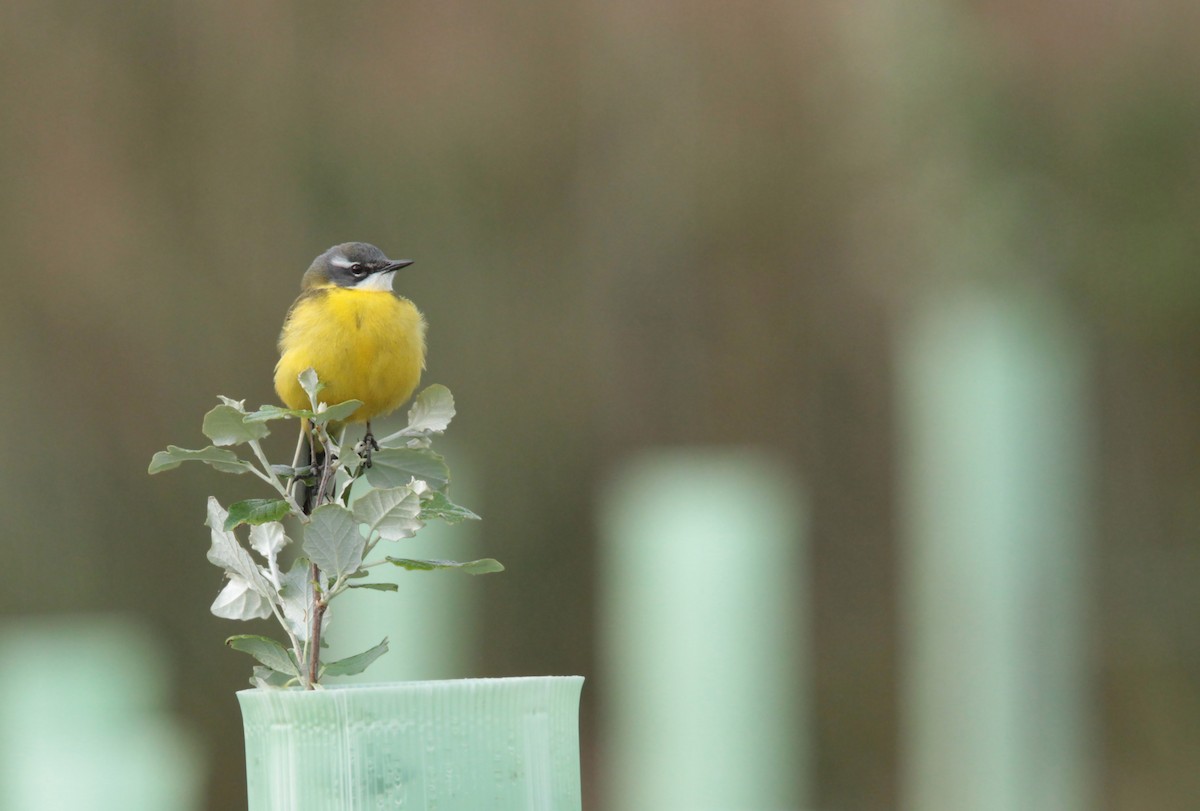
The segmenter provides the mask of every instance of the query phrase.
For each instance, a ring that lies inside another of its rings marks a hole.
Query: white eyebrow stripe
[[[354,263],[345,257],[339,254],[330,259],[331,264],[341,268],[350,268]]]

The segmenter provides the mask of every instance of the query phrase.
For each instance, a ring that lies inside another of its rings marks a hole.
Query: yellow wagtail
[[[425,319],[411,301],[392,292],[395,272],[413,263],[409,260],[389,260],[377,246],[355,242],[336,245],[315,258],[302,279],[301,292],[287,313],[279,340],[280,359],[276,366],[273,385],[287,408],[309,409],[309,399],[297,380],[299,374],[311,366],[325,385],[319,399],[331,405],[353,399],[363,403],[345,422],[366,423],[365,445],[369,450],[374,444],[370,423],[373,418],[385,416],[407,401],[419,383],[425,362]]]

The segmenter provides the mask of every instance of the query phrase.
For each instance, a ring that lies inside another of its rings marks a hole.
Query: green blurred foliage
[[[0,279],[0,419],[6,427],[0,501],[9,574],[0,601],[4,614],[124,609],[149,618],[171,641],[178,705],[213,749],[212,809],[241,806],[240,724],[230,694],[244,682],[243,662],[219,645],[228,629],[206,611],[220,583],[204,560],[203,494],[229,501],[246,494],[198,468],[147,480],[145,462],[166,443],[196,444],[196,420],[220,394],[270,403],[275,335],[310,258],[337,241],[365,240],[418,261],[398,284],[431,321],[429,381],[448,384],[459,399],[458,439],[480,475],[487,550],[506,561],[507,574],[484,583],[487,629],[477,674],[592,672],[592,498],[597,478],[626,451],[658,443],[766,443],[793,456],[813,488],[819,807],[887,808],[896,798],[895,528],[890,338],[922,285],[968,276],[1040,286],[1073,304],[1089,329],[1097,367],[1096,663],[1107,796],[1112,809],[1187,807],[1200,790],[1193,765],[1200,750],[1197,503],[1200,463],[1199,97],[1194,3],[1011,4],[581,3],[157,3],[12,0],[0,6]]]

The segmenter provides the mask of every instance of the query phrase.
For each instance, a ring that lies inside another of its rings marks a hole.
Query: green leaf
[[[206,557],[209,561],[225,570],[229,574],[238,576],[254,591],[268,601],[273,602],[275,597],[275,588],[266,578],[250,554],[239,542],[233,532],[223,529],[228,513],[211,495],[208,500],[206,524],[211,529],[211,545]]]
[[[428,521],[434,519],[440,519],[449,524],[454,524],[466,520],[481,520],[479,516],[470,510],[454,503],[442,492],[434,491],[429,491],[421,498],[421,509],[419,517],[422,521]]]
[[[319,408],[311,418],[315,423],[324,423],[340,421],[345,419],[351,415],[362,405],[362,401],[358,400],[349,400],[323,408]]]
[[[271,601],[263,592],[240,575],[227,571],[227,581],[210,606],[210,613],[220,618],[243,621],[269,618],[272,613]]]
[[[359,674],[388,650],[388,641],[386,637],[381,643],[364,652],[328,664],[323,667],[322,675],[337,676],[346,676]]]
[[[278,554],[289,542],[282,523],[275,521],[270,521],[265,523],[252,526],[249,535],[249,542],[252,549],[267,559],[270,564],[268,571],[276,572]]]
[[[306,392],[313,410],[317,408],[319,392],[325,387],[324,383],[319,381],[315,369],[310,367],[300,373],[297,378],[302,389]]]
[[[310,633],[309,614],[312,605],[313,589],[308,560],[298,556],[292,563],[291,568],[281,579],[279,594],[279,604],[283,612],[288,628],[294,636],[302,642],[307,642]]]
[[[456,412],[453,396],[448,388],[439,384],[433,384],[419,393],[409,411],[409,423],[405,430],[410,432],[435,433],[445,432]]]
[[[360,532],[352,514],[348,509],[336,504],[326,504],[313,511],[311,520],[304,530],[303,549],[309,559],[332,579],[359,570],[366,540]]]
[[[249,654],[262,664],[274,671],[290,676],[299,676],[298,668],[290,652],[274,639],[258,635],[236,635],[226,639],[226,645],[232,648]]]
[[[164,471],[173,469],[187,461],[197,461],[205,463],[222,472],[238,474],[249,472],[252,468],[248,463],[239,459],[233,451],[209,446],[199,450],[184,449],[170,444],[166,450],[155,453],[149,466],[148,473],[152,475]]]
[[[249,499],[237,502],[231,505],[223,529],[232,530],[242,524],[259,525],[275,521],[279,521],[291,511],[287,501],[275,499]]]
[[[505,567],[497,561],[489,558],[466,562],[458,562],[446,560],[423,560],[389,557],[385,560],[395,565],[410,571],[458,570],[470,574],[476,575],[503,571]]]
[[[261,689],[268,688],[284,688],[295,682],[298,677],[291,677],[259,664],[253,667],[253,674],[249,682],[253,687]]]
[[[408,485],[413,478],[424,480],[432,489],[441,490],[449,483],[449,471],[442,457],[433,451],[426,449],[403,448],[401,449],[384,449],[374,453],[372,457],[372,465],[366,472],[368,482],[378,488],[391,488]]]
[[[266,437],[269,432],[266,426],[260,423],[247,423],[244,418],[244,414],[236,408],[227,404],[222,404],[215,407],[204,416],[202,432],[218,446],[236,445]]]
[[[363,463],[363,459],[358,453],[351,449],[343,447],[343,454],[338,460],[341,466],[341,470],[345,471],[350,478],[354,478],[354,474]]]
[[[418,516],[421,510],[420,499],[410,486],[405,486],[370,490],[355,501],[353,505],[353,514],[356,520],[368,527],[369,533],[378,532],[381,537],[387,540],[398,540],[413,537],[423,525]]]
[[[260,409],[245,416],[245,422],[253,424],[266,422],[279,419],[307,419],[316,423],[325,423],[343,420],[348,417],[362,405],[362,401],[356,400],[348,400],[335,405],[319,404],[317,410],[305,409],[289,409],[271,405],[263,405]]]
[[[281,419],[290,419],[311,417],[312,411],[304,409],[289,409],[270,404],[261,406],[257,411],[246,414],[243,420],[247,423],[255,423]]]
[[[380,591],[395,592],[400,588],[397,584],[385,582],[377,582],[375,583],[355,583],[349,584],[349,588],[358,588],[376,590]]]
[[[394,436],[423,437],[444,432],[456,413],[454,399],[449,389],[439,384],[434,384],[421,391],[417,396],[408,414],[408,425]]]
[[[306,479],[314,477],[316,472],[315,468],[311,465],[307,465],[299,467],[293,467],[289,465],[277,464],[273,464],[270,469],[278,476],[282,478],[298,478]]]

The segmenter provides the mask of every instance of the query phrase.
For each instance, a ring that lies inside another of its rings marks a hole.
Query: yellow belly
[[[309,402],[296,377],[311,366],[325,386],[319,397],[330,405],[356,398],[364,403],[347,421],[363,422],[388,414],[407,400],[418,385],[425,360],[425,324],[422,315],[411,302],[384,291],[361,291],[335,287],[316,289],[299,300],[290,313],[279,339],[281,357],[276,367],[274,381],[277,394],[289,408],[310,408]]]

